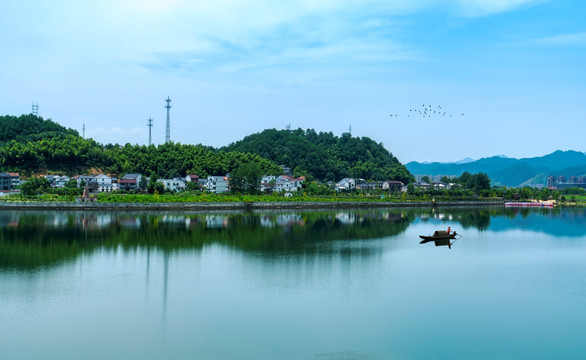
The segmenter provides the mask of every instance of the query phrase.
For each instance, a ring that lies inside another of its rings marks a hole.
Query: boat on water
[[[458,236],[461,236],[455,232],[449,233],[448,235],[447,231],[443,231],[437,230],[439,231],[435,231],[433,235],[428,236],[424,235],[419,235],[419,237],[425,241],[432,241],[439,240],[454,239]]]
[[[439,230],[434,232],[434,234],[429,236],[423,235],[418,235],[422,240],[419,244],[424,244],[433,241],[435,244],[435,246],[448,246],[451,250],[451,245],[454,243],[450,241],[459,239],[462,236],[455,231],[450,233],[446,231]]]

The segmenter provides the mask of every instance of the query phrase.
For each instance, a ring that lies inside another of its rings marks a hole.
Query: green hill
[[[115,175],[130,173],[153,174],[165,178],[194,174],[204,177],[229,173],[243,164],[253,163],[265,174],[280,174],[282,170],[278,165],[284,165],[295,170],[298,175],[304,175],[322,180],[339,180],[344,177],[351,177],[378,180],[399,180],[406,183],[411,181],[412,177],[405,167],[382,145],[366,137],[353,137],[348,133],[338,137],[330,133],[317,133],[313,130],[299,130],[289,131],[272,129],[248,136],[237,142],[220,149],[199,145],[168,143],[157,146],[105,144],[98,143],[91,139],[84,139],[75,131],[64,127],[52,121],[33,115],[0,116],[0,171],[18,172],[26,177],[36,174],[57,173],[71,175],[88,173],[97,171]]]
[[[83,139],[76,131],[65,128],[51,121],[32,115],[24,115],[19,117],[9,116],[0,117],[1,140],[0,145],[0,171],[9,172],[18,172],[25,177],[37,174],[56,173],[69,175],[84,174],[97,171],[115,175],[130,173],[139,173],[147,175],[154,173],[161,178],[169,178],[194,174],[204,177],[211,175],[224,175],[243,164],[254,163],[263,173],[278,174],[282,171],[278,165],[257,155],[234,152],[225,152],[201,145],[186,145],[175,143],[167,143],[159,146],[100,144],[91,139]]]
[[[368,137],[352,137],[349,133],[345,133],[338,137],[329,132],[317,132],[312,129],[283,130],[269,129],[261,132],[247,136],[241,140],[226,146],[223,150],[256,154],[275,163],[291,168],[298,175],[309,175],[317,179],[328,181],[336,181],[346,177],[363,178],[369,180],[398,180],[407,183],[413,178],[409,172],[381,143],[377,143]]]
[[[0,116],[0,143],[12,140],[19,142],[25,143],[29,141],[34,141],[46,138],[50,138],[63,135],[70,135],[79,136],[78,132],[74,130],[66,128],[54,122],[50,119],[46,120],[40,117],[30,114],[17,117],[15,116]]]

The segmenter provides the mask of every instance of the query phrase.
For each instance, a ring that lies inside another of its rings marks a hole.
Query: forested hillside
[[[352,137],[349,133],[345,133],[338,137],[329,132],[317,132],[312,129],[305,130],[299,129],[291,131],[285,130],[268,129],[262,132],[250,135],[239,141],[223,148],[227,151],[236,151],[257,154],[276,163],[293,169],[296,175],[308,175],[317,179],[329,181],[337,181],[344,177],[363,178],[369,180],[399,180],[407,183],[411,181],[412,177],[408,170],[382,145],[366,137]]]
[[[203,146],[172,143],[155,146],[136,145],[100,144],[91,139],[84,139],[75,131],[64,127],[52,121],[34,115],[0,116],[0,171],[20,173],[26,177],[36,174],[57,173],[70,175],[83,174],[96,171],[116,175],[128,173],[155,174],[159,177],[168,178],[193,174],[203,177],[226,174],[245,164],[255,164],[255,168],[265,174],[281,174],[280,164],[292,168],[298,176],[302,175],[320,180],[337,181],[345,177],[363,178],[369,180],[398,180],[408,183],[413,179],[407,169],[383,146],[366,137],[352,137],[348,132],[339,137],[332,134],[299,129],[292,131],[270,129],[248,136],[242,140],[221,149]]]
[[[278,165],[257,155],[220,151],[201,145],[186,145],[171,143],[155,146],[99,144],[91,139],[83,139],[73,130],[65,128],[51,121],[32,115],[24,115],[19,117],[9,116],[0,116],[0,171],[9,172],[17,172],[26,177],[36,174],[57,173],[70,175],[83,174],[96,170],[110,174],[140,173],[147,175],[154,173],[159,177],[169,178],[188,174],[196,174],[202,177],[210,175],[224,175],[243,164],[254,163],[261,172],[269,174],[279,174],[281,170]]]
[[[42,118],[31,114],[18,117],[14,116],[0,116],[0,144],[7,141],[13,140],[25,143],[29,141],[34,141],[45,138],[50,138],[62,135],[72,135],[79,136],[78,132],[74,130],[66,128],[50,120],[45,120]]]

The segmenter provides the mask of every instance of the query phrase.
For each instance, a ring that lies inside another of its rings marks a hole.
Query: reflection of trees
[[[421,219],[426,220],[433,218],[444,221],[459,222],[464,229],[469,228],[475,228],[481,231],[487,230],[490,224],[491,217],[502,214],[503,208],[501,207],[472,207],[468,208],[454,208],[437,210],[434,208],[420,213]]]
[[[476,228],[481,231],[484,231],[489,228],[491,216],[493,216],[497,213],[497,209],[487,209],[473,208],[465,211],[459,212],[457,214],[456,219],[461,225],[464,229],[472,227]]]
[[[75,212],[0,212],[0,269],[34,270],[41,267],[55,266],[63,262],[73,260],[81,254],[99,249],[114,250],[121,248],[128,251],[141,248],[156,248],[166,251],[201,249],[205,245],[216,243],[250,252],[259,252],[267,255],[278,254],[324,252],[327,248],[316,245],[338,240],[372,239],[395,235],[405,230],[415,216],[413,211],[397,210],[384,211],[376,210],[339,212],[291,212],[255,214],[251,213],[178,214]]]

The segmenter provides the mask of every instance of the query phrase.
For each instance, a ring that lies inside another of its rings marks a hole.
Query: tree
[[[254,163],[248,163],[246,164],[242,164],[232,171],[230,175],[230,183],[231,189],[233,193],[256,194],[260,194],[260,182],[262,175],[260,168]]]
[[[64,187],[70,189],[77,189],[78,187],[77,180],[73,179],[70,179],[66,184],[65,182]]]
[[[415,185],[414,187],[413,183],[409,183],[407,186],[407,194],[410,195],[416,194],[415,193]]]
[[[38,195],[39,193],[44,191],[50,188],[50,184],[49,180],[44,177],[34,177],[36,178],[31,178],[24,183],[20,187],[22,195],[29,196]]]

